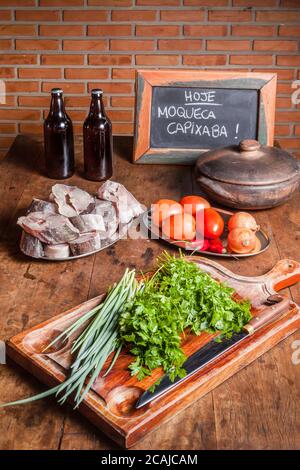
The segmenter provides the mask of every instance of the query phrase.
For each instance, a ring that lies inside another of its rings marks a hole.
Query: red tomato
[[[162,231],[166,238],[169,238],[177,240],[191,240],[195,239],[196,233],[196,222],[193,216],[189,214],[183,213],[181,214],[176,214],[169,217],[163,220],[162,225]]]
[[[194,216],[195,217],[197,211],[202,210],[205,208],[209,208],[210,207],[210,203],[205,199],[199,196],[189,195],[191,196],[185,196],[180,200],[180,204],[184,207],[184,212],[188,213]]]
[[[152,204],[152,219],[156,226],[161,226],[163,220],[168,217],[174,214],[181,214],[183,211],[182,207],[179,203],[174,200],[165,199],[161,199]]]
[[[212,208],[204,208],[204,215],[203,226],[198,226],[197,229],[200,233],[204,233],[204,238],[212,239],[219,238],[223,232],[224,228],[224,220],[218,212]],[[202,220],[199,221],[202,223]]]

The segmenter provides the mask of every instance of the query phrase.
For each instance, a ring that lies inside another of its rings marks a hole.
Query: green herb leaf
[[[173,381],[178,377],[183,377],[185,372],[182,366],[186,358],[181,348],[181,336],[185,329],[189,328],[191,332],[197,335],[204,331],[211,333],[219,332],[225,337],[230,337],[233,332],[239,332],[251,317],[250,309],[251,305],[248,301],[238,302],[233,298],[234,289],[214,280],[210,275],[203,271],[194,263],[188,262],[182,254],[178,259],[166,253],[159,261],[159,268],[150,280],[144,280],[144,287],[137,292],[121,313],[119,321],[119,337],[121,342],[131,344],[130,352],[137,358],[129,367],[132,375],[137,375],[139,381],[160,365]]]

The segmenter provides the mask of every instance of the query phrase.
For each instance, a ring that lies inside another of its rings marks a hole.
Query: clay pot
[[[197,161],[195,169],[197,181],[201,187],[207,194],[209,198],[223,205],[234,208],[251,210],[271,208],[281,204],[290,199],[294,192],[300,188],[300,162],[287,152],[275,147],[263,146],[256,140],[242,140],[240,144],[212,150],[201,155]]]

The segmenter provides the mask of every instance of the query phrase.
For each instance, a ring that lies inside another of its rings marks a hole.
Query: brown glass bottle
[[[44,122],[44,139],[45,157],[46,173],[49,178],[58,179],[64,179],[73,175],[75,166],[74,157],[74,147],[73,128],[71,120],[65,111],[63,99],[63,91],[58,88],[51,89],[51,99],[50,110],[48,115]]]
[[[111,178],[112,174],[112,126],[110,121],[105,112],[102,97],[103,93],[101,89],[93,89],[91,93],[91,101],[90,110],[83,126],[84,150],[84,165],[85,175],[87,179],[98,181],[102,181]]]

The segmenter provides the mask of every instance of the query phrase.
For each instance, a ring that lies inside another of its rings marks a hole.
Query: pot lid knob
[[[239,149],[242,151],[248,152],[257,151],[261,146],[261,145],[257,140],[251,139],[244,139],[246,140],[242,140],[239,144]]]

